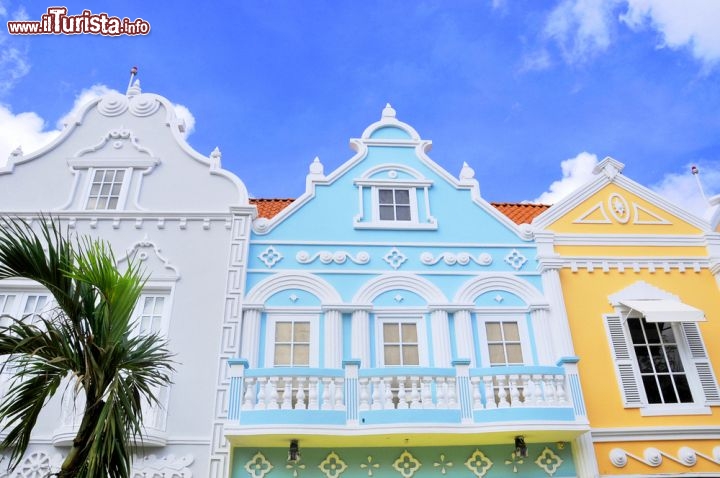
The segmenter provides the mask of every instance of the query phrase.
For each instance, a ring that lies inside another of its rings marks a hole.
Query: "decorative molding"
[[[483,478],[493,466],[493,463],[480,449],[476,449],[471,455],[464,463],[468,470],[470,470],[475,476],[479,478]]]
[[[606,273],[613,269],[623,274],[628,269],[635,273],[638,273],[645,269],[651,273],[660,272],[669,273],[674,269],[682,273],[689,271],[698,273],[703,269],[709,268],[709,263],[706,258],[698,257],[661,258],[643,257],[584,257],[573,256],[562,258],[562,267],[571,269],[572,272],[576,272],[581,269],[587,269],[588,272],[594,272],[596,268]]]
[[[407,256],[394,246],[383,256],[383,260],[396,270],[400,267],[407,261]]]
[[[450,252],[443,252],[436,256],[427,251],[420,254],[420,260],[423,264],[431,266],[437,264],[442,260],[446,265],[451,266],[456,265],[465,266],[472,262],[482,266],[489,266],[494,261],[491,255],[487,253],[481,253],[476,257],[469,253],[465,252],[456,253]]]
[[[504,258],[504,260],[507,264],[511,266],[517,271],[519,271],[527,261],[526,257],[516,249],[512,249]]]
[[[145,236],[145,238],[134,243],[127,251],[124,257],[117,261],[118,265],[138,261],[143,264],[146,273],[151,273],[151,279],[156,280],[161,280],[166,279],[176,281],[180,279],[180,274],[178,268],[170,263],[170,261],[161,254],[161,251],[156,244]]]
[[[268,268],[271,268],[283,259],[284,257],[280,251],[273,246],[270,246],[257,256]]]
[[[318,466],[320,470],[325,476],[327,478],[338,478],[348,467],[347,465],[340,457],[335,451],[331,451]]]
[[[513,274],[507,273],[489,273],[488,275],[476,277],[468,281],[460,287],[452,301],[453,304],[473,304],[476,298],[486,292],[497,290],[506,291],[516,295],[532,308],[548,308],[549,306],[546,297],[530,284],[526,281],[518,278]]]
[[[446,455],[442,452],[439,457],[438,461],[434,462],[433,466],[440,471],[442,475],[446,474],[448,469],[452,468],[454,466],[454,462],[448,461]]]
[[[568,233],[559,233],[554,235],[554,246],[637,246],[646,247],[650,245],[654,246],[703,247],[708,246],[710,238],[706,235],[646,234],[612,234]]]
[[[617,193],[611,193],[607,200],[610,212],[615,221],[621,224],[627,224],[630,219],[630,211],[628,201],[621,195]]]
[[[250,476],[257,478],[264,478],[274,467],[270,461],[268,461],[262,453],[258,451],[253,457],[244,464],[243,468],[247,471]]]
[[[720,446],[713,447],[712,456],[701,453],[687,446],[684,446],[678,449],[677,456],[666,452],[654,447],[649,447],[644,450],[642,458],[621,448],[613,448],[609,453],[610,462],[617,468],[621,468],[627,465],[629,457],[650,467],[657,468],[663,463],[663,456],[674,462],[689,468],[693,466],[697,463],[699,457],[720,466]]]
[[[263,304],[274,294],[283,290],[294,288],[303,290],[316,296],[320,300],[322,304],[343,304],[342,298],[335,288],[328,282],[312,274],[300,272],[284,272],[279,274],[275,274],[255,285],[248,293],[243,303],[243,309],[247,305],[253,308],[253,304]]]
[[[172,455],[157,457],[154,454],[142,457],[135,457],[133,464],[131,475],[132,478],[142,478],[159,476],[177,478],[192,478],[193,476],[190,466],[194,461],[193,455],[187,455],[179,457]]]
[[[603,202],[601,201],[589,209],[579,217],[572,222],[575,224],[610,224],[612,223],[607,214],[604,208]],[[600,215],[600,218],[591,218],[591,217]]]
[[[642,281],[637,281],[629,286],[609,296],[608,297],[610,304],[614,306],[619,306],[622,301],[627,300],[668,300],[677,302],[681,302],[678,296],[665,291],[657,287]]]
[[[149,156],[151,160],[149,167],[160,163],[159,159],[155,158],[152,152],[147,148],[139,144],[138,139],[132,131],[123,127],[115,129],[109,130],[97,144],[80,150],[74,156],[74,158],[80,158],[88,154],[96,152],[103,149],[109,142],[114,150],[118,150],[122,149],[127,141],[137,152]],[[106,159],[102,158],[86,163],[81,160],[73,159],[68,159],[68,164],[78,168],[83,167],[87,168],[93,165],[105,165],[107,161],[112,161],[112,159]],[[121,161],[115,160],[118,165],[125,164]],[[124,158],[129,153],[123,152],[121,154]]]
[[[320,262],[324,264],[329,264],[333,263],[338,264],[344,264],[348,259],[354,263],[360,265],[364,265],[370,262],[371,257],[369,253],[365,251],[360,251],[354,256],[350,253],[346,251],[338,251],[334,252],[330,251],[322,251],[318,252],[313,255],[306,251],[299,251],[296,255],[297,262],[301,264],[310,264],[319,258]]]
[[[644,427],[622,428],[593,428],[591,431],[593,442],[639,441],[687,440],[720,440],[720,426],[683,426],[681,427]]]
[[[543,470],[550,476],[554,475],[563,462],[562,458],[555,453],[549,447],[545,447],[535,461],[535,464]]]
[[[671,225],[672,223],[664,218],[652,212],[636,203],[633,203],[633,224],[642,225]],[[641,218],[641,215],[645,215],[650,217],[650,220]]]
[[[418,470],[422,467],[422,463],[418,460],[406,449],[400,455],[393,463],[393,468],[404,478],[412,478]]]
[[[448,302],[443,292],[433,283],[425,279],[414,274],[390,273],[378,277],[367,282],[357,292],[353,298],[351,303],[358,304],[371,304],[376,297],[384,292],[395,289],[408,290],[413,292],[424,298],[429,304],[447,304]]]

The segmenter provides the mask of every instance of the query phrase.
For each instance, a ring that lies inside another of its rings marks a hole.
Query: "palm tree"
[[[103,477],[124,478],[130,476],[134,446],[142,440],[142,403],[158,405],[157,390],[169,384],[173,363],[164,340],[156,335],[133,335],[133,312],[142,291],[144,280],[137,266],[130,264],[125,272],[118,271],[110,246],[103,241],[86,237],[71,239],[68,233],[62,233],[56,221],[41,216],[38,232],[22,219],[0,219],[0,279],[23,278],[38,282],[50,292],[56,305],[53,311],[35,318],[17,317],[10,319],[10,324],[0,327],[0,358],[7,358],[5,367],[13,376],[10,389],[0,406],[0,422],[6,421],[7,436],[0,444],[0,450],[10,450],[10,469],[18,465],[28,446],[32,430],[44,405],[60,389],[63,393],[84,394],[86,399],[80,426],[57,477]]]

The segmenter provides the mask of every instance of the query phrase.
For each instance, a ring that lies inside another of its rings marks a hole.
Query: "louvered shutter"
[[[682,326],[692,359],[695,365],[698,375],[705,397],[705,405],[720,405],[720,392],[718,388],[718,384],[708,357],[706,351],[697,323],[691,322],[683,322]]]
[[[637,408],[643,406],[641,395],[636,377],[635,364],[631,356],[621,318],[614,316],[606,316],[605,319],[606,328],[609,336],[617,373],[621,386],[622,397],[626,408]]]

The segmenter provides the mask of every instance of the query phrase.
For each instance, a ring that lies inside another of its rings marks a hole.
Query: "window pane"
[[[396,209],[396,216],[397,214],[396,220],[400,220],[407,221],[411,220],[411,214],[410,207],[408,206],[397,206]]]
[[[674,375],[677,390],[681,403],[692,403],[693,400],[689,385],[685,375]]]
[[[410,201],[409,200],[409,191],[407,190],[395,190],[395,204],[409,205]]]
[[[117,170],[116,173],[115,178],[114,178],[116,182],[122,182],[124,178],[124,170]]]
[[[155,315],[161,315],[162,313],[163,308],[164,304],[164,298],[162,297],[156,297],[155,300],[154,310],[153,311]]]
[[[379,195],[379,204],[393,204],[393,190],[387,189],[380,189],[378,193]]]
[[[394,214],[394,207],[392,206],[380,206],[379,211],[381,220],[393,220],[395,219]]]
[[[310,343],[310,322],[296,322],[294,325],[295,331],[294,338],[294,342],[299,343]]]
[[[121,189],[122,184],[114,184],[112,187],[111,192],[110,194],[114,196],[119,196]]]
[[[645,343],[645,340],[641,324],[640,319],[635,318],[631,318],[627,320],[627,321],[632,341],[635,344],[641,344]]]
[[[99,194],[101,185],[99,184],[93,184],[91,188],[90,195],[95,197]]]
[[[393,343],[400,343],[399,329],[398,324],[394,323],[383,323],[383,338],[386,343],[390,342]]]
[[[654,376],[650,375],[643,375],[642,378],[648,401],[651,404],[662,403],[659,391]]]
[[[145,315],[151,314],[153,310],[153,298],[151,297],[146,297],[144,300],[142,314]]]
[[[400,347],[396,345],[385,345],[384,350],[384,365],[400,365]]]
[[[506,364],[504,348],[502,344],[490,344],[489,347],[490,362],[492,365],[499,364],[504,365]]]
[[[660,388],[664,403],[678,403],[678,401],[673,384],[673,382],[670,375],[662,374],[657,376],[660,386]]]
[[[117,208],[118,198],[114,197],[110,197],[107,202],[106,210],[107,209],[115,209]]]
[[[291,357],[291,345],[281,344],[277,344],[275,347],[275,357],[274,361],[275,365],[284,366],[291,365],[290,359]]]
[[[684,371],[681,358],[678,350],[677,346],[671,345],[666,347],[666,353],[670,368],[671,372],[682,372]]]
[[[403,343],[409,343],[407,342],[417,343],[418,339],[417,334],[417,328],[416,324],[405,323],[401,325],[402,329],[402,339]]]
[[[674,344],[675,340],[674,335],[672,329],[672,324],[666,323],[660,326],[662,342],[668,344]]]
[[[519,341],[520,339],[518,325],[516,322],[504,322],[503,325],[504,333],[504,337],[506,341]]]
[[[487,341],[502,341],[501,324],[497,322],[487,322],[486,326]]]
[[[101,182],[104,176],[104,170],[96,170],[94,176],[93,182],[97,183]]]
[[[507,344],[507,358],[509,364],[522,364],[523,362],[521,344]]]
[[[90,197],[92,198],[89,198],[86,208],[86,209],[91,210],[92,210],[96,209],[97,200],[98,199]]]
[[[309,345],[295,345],[294,350],[293,365],[298,366],[309,366]]]
[[[292,342],[292,322],[277,322],[276,324],[275,337],[276,342]]]
[[[656,346],[650,347],[650,351],[655,368],[656,372],[667,372],[668,368],[661,346]]]
[[[110,184],[104,184],[101,188],[101,195],[106,196],[108,196],[110,193],[112,185]]]
[[[419,356],[418,349],[417,345],[405,345],[402,350],[403,354],[403,365],[419,365]]]
[[[653,373],[654,371],[652,363],[649,352],[646,346],[636,346],[635,351],[641,373]]]
[[[657,328],[657,324],[653,323],[649,323],[645,322],[645,331],[647,338],[647,344],[655,344],[660,343],[660,338],[659,333]]]

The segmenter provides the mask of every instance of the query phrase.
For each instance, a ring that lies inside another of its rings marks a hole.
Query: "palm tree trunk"
[[[73,441],[73,445],[63,463],[60,471],[57,475],[58,478],[73,478],[77,476],[82,466],[86,461],[92,445],[91,438],[98,421],[99,416],[104,404],[102,400],[92,400],[88,398],[83,417],[77,434]]]

